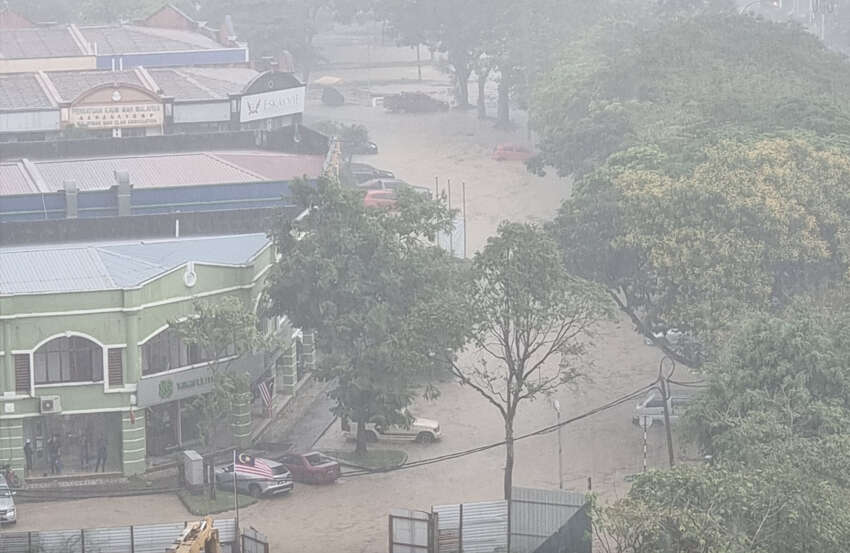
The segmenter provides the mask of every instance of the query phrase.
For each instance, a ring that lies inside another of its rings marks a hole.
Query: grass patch
[[[208,497],[208,490],[204,490],[202,493],[194,494],[185,489],[181,489],[176,493],[190,513],[196,516],[204,516],[208,514],[215,514],[228,511],[234,509],[234,500],[233,493],[216,489],[216,498],[213,500]],[[239,508],[248,506],[255,503],[259,500],[247,495],[239,494]]]
[[[333,450],[324,452],[328,455],[336,459],[343,464],[349,464],[372,470],[379,470],[393,468],[403,465],[407,459],[407,453],[401,450],[381,449],[369,449],[364,455],[357,455],[354,451],[344,450]]]

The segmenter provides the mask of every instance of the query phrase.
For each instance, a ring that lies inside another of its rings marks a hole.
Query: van
[[[645,426],[648,428],[657,422],[664,425],[664,402],[659,390],[653,389],[647,395],[645,399],[636,405],[632,421],[635,424],[641,427]],[[672,423],[679,418],[686,408],[691,399],[688,396],[674,395],[668,398],[668,406],[670,419]]]

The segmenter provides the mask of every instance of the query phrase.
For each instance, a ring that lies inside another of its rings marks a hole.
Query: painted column
[[[23,419],[19,418],[8,418],[4,419],[0,418],[0,460],[4,464],[8,462],[16,473],[20,478],[24,478],[25,461],[23,449]]]
[[[314,330],[303,332],[303,355],[304,367],[306,372],[311,372],[315,370],[315,341]]]
[[[285,352],[280,357],[277,363],[278,373],[276,377],[276,388],[281,395],[293,395],[295,392],[295,386],[297,382],[297,351],[296,340],[292,340]]]
[[[251,410],[251,393],[243,393],[238,395],[234,398],[231,411],[232,421],[232,430],[234,441],[234,445],[240,449],[249,446],[251,441],[251,423],[252,419]]]
[[[140,474],[146,471],[146,438],[145,409],[135,409],[132,416],[129,412],[122,412],[121,417],[121,455],[122,471],[125,476]]]
[[[12,323],[9,321],[4,321],[0,320],[0,326],[2,326],[2,348],[5,353],[2,357],[2,368],[4,376],[2,391],[15,391],[15,378],[14,365],[12,351],[13,347],[11,333]]]
[[[138,334],[138,314],[132,313],[125,316],[126,342],[126,356],[125,383],[138,383],[141,377],[141,364],[138,343],[139,339]]]

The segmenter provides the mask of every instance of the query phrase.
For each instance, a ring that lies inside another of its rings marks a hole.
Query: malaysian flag
[[[236,455],[235,470],[236,473],[250,474],[260,476],[265,478],[272,479],[273,475],[272,469],[263,461],[252,456],[243,453]]]

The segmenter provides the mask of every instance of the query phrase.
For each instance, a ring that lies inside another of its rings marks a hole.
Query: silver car
[[[15,493],[8,485],[4,477],[0,475],[0,524],[15,524],[17,521],[16,509],[13,497]]]
[[[260,475],[241,472],[236,474],[236,485],[238,493],[247,493],[254,497],[283,494],[291,492],[294,488],[294,483],[292,475],[285,465],[268,459],[256,459],[263,462],[272,469],[272,479]],[[216,467],[215,472],[216,483],[219,488],[229,491],[233,491],[233,463]]]

